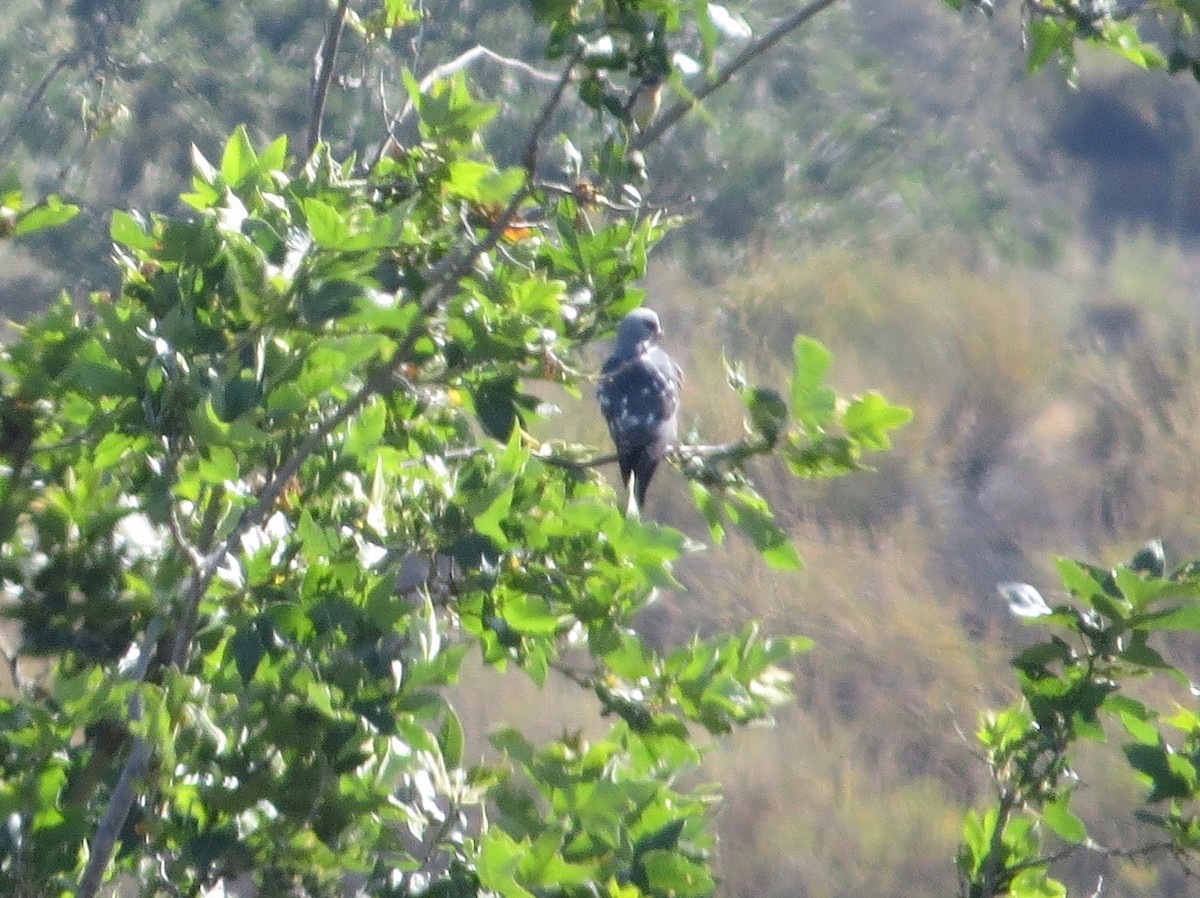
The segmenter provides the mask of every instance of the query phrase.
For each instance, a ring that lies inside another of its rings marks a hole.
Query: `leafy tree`
[[[110,232],[123,285],[78,309],[65,301],[28,324],[0,360],[4,478],[0,485],[0,541],[9,615],[20,623],[21,646],[7,657],[17,694],[0,703],[0,805],[11,824],[0,838],[0,886],[7,895],[94,895],[113,876],[128,876],[146,894],[195,894],[250,870],[262,894],[331,894],[351,880],[370,894],[705,894],[713,889],[708,789],[681,786],[680,775],[700,758],[695,730],[718,734],[765,716],[788,697],[785,663],[807,640],[763,637],[754,626],[658,653],[639,638],[633,622],[693,543],[677,529],[623,515],[588,446],[539,438],[545,388],[579,395],[588,383],[586,349],[644,297],[635,286],[652,245],[674,221],[641,201],[637,127],[624,119],[605,78],[665,65],[667,37],[696,24],[703,56],[716,51],[710,12],[632,5],[586,20],[576,8],[540,9],[560,72],[531,120],[517,164],[498,164],[486,141],[499,105],[474,97],[461,70],[407,84],[417,139],[389,142],[370,166],[336,160],[318,135],[347,3],[332,18],[306,151],[292,160],[284,138],[259,148],[238,128],[214,163],[197,153],[187,215],[112,214]],[[680,446],[675,453],[714,540],[737,527],[779,568],[798,559],[743,470],[753,456],[778,451],[801,477],[851,471],[908,416],[875,394],[840,401],[824,383],[829,353],[800,337],[788,396],[729,377],[747,406],[746,435],[718,446]],[[475,765],[448,692],[470,648],[495,669],[517,668],[538,684],[562,676],[591,698],[608,727],[536,745],[513,729],[492,734],[493,757]],[[548,177],[541,157],[566,88],[578,89],[603,123],[567,141],[565,183]],[[26,211],[14,197],[17,233],[68,214],[54,199]],[[383,35],[414,15],[404,4],[386,3],[364,27]],[[42,676],[28,673],[35,658],[50,662]]]
[[[9,895],[96,895],[106,880],[124,874],[146,894],[194,894],[250,871],[263,894],[331,894],[349,884],[375,895],[701,895],[714,890],[708,792],[680,780],[700,756],[696,733],[724,734],[788,700],[786,660],[809,645],[801,637],[763,638],[755,626],[659,652],[638,637],[634,621],[693,544],[680,530],[622,514],[589,446],[542,438],[547,389],[579,397],[588,382],[586,348],[645,298],[634,285],[653,245],[676,221],[644,200],[645,155],[668,126],[833,0],[813,1],[735,53],[722,42],[749,29],[724,7],[658,2],[532,4],[555,74],[514,147],[493,143],[499,103],[469,89],[464,55],[422,78],[406,71],[407,98],[372,158],[340,160],[319,138],[345,23],[380,43],[418,17],[402,0],[357,12],[338,0],[324,40],[305,147],[293,158],[284,138],[258,147],[238,128],[216,162],[196,153],[186,215],[112,214],[120,292],[95,294],[83,311],[65,301],[29,324],[0,357],[0,561],[10,613],[21,625],[21,645],[7,656],[16,694],[0,702],[1,887]],[[876,394],[841,400],[825,383],[829,352],[799,337],[787,395],[729,376],[747,408],[745,436],[716,446],[679,446],[674,453],[714,541],[735,526],[777,567],[799,563],[745,471],[754,456],[779,452],[799,477],[850,472],[908,416]],[[536,745],[514,729],[493,733],[490,761],[470,763],[466,731],[447,693],[471,648],[493,669],[516,668],[539,684],[560,676],[591,697],[608,728]],[[1013,811],[1053,806],[1059,834],[1079,835],[1054,780],[978,826],[961,859],[964,880],[993,895],[1040,876],[1040,863],[988,851],[1015,831]],[[1033,33],[1057,35],[1033,40],[1031,63],[1072,53],[1077,37],[1111,45],[1130,57],[1135,35],[1110,12],[1083,14],[1068,3],[1026,4]],[[74,210],[55,198],[30,206],[10,190],[4,219],[15,236],[66,220]],[[639,82],[665,75],[679,100],[655,122],[634,123],[624,106]],[[569,90],[592,114],[557,124]],[[557,128],[563,168],[551,175],[545,152]],[[109,58],[90,38],[68,63]],[[678,74],[684,59],[705,77],[697,88]],[[1143,773],[1163,766],[1141,750]]]

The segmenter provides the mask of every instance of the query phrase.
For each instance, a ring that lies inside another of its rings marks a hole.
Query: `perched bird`
[[[660,108],[665,77],[660,73],[653,73],[644,77],[635,88],[625,105],[625,120],[635,130],[639,132],[648,128],[656,116]]]
[[[657,345],[662,332],[658,315],[650,309],[640,308],[629,312],[620,322],[613,354],[603,366],[597,395],[600,406],[616,448],[622,481],[630,491],[638,509],[642,507],[651,478],[676,436],[682,373],[666,352]]]

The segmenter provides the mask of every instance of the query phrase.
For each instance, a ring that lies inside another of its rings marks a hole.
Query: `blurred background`
[[[807,566],[801,574],[773,574],[736,538],[681,565],[686,591],[662,595],[642,624],[660,647],[757,618],[768,633],[805,633],[818,643],[796,668],[798,701],[777,722],[712,748],[698,780],[718,783],[726,795],[720,812],[722,895],[750,898],[951,895],[957,891],[952,860],[965,808],[986,800],[986,770],[972,748],[979,713],[1015,695],[1007,660],[1027,636],[995,594],[997,581],[1025,580],[1055,598],[1054,553],[1108,565],[1157,536],[1175,561],[1200,555],[1200,419],[1198,315],[1200,272],[1200,87],[1191,78],[1141,72],[1117,58],[1083,55],[1077,88],[1054,69],[1026,74],[1015,4],[1000,4],[993,20],[930,0],[848,0],[827,11],[706,103],[712,117],[690,116],[648,157],[652,199],[690,219],[659,247],[645,285],[666,326],[666,344],[687,373],[682,432],[710,444],[741,434],[740,402],[724,386],[723,352],[762,383],[785,381],[794,334],[810,333],[834,350],[833,382],[843,393],[874,388],[917,414],[873,472],[803,485],[763,465],[758,483],[796,539]],[[176,211],[189,182],[192,144],[213,159],[239,121],[261,142],[286,132],[298,147],[307,121],[312,61],[328,16],[322,0],[8,0],[0,46],[0,164],[6,189],[60,193],[85,209],[66,229],[0,245],[0,313],[16,321],[56,298],[116,288],[106,219],[111,208]],[[396,54],[423,72],[478,42],[518,57],[535,44],[523,10],[497,0],[427,3],[428,22],[384,47],[345,46],[326,131],[338,153],[370,154],[381,131],[380,105],[402,103]],[[579,724],[569,683],[541,695],[518,679],[482,672],[461,688],[463,722],[505,721],[551,735]],[[1079,856],[1067,880],[1088,895],[1103,875],[1105,896],[1197,895],[1197,886],[1169,864]],[[1127,811],[1141,787],[1083,759],[1080,809],[1100,843],[1138,845],[1137,823]],[[497,141],[516,147],[538,97],[517,73],[484,65],[472,75],[504,86],[512,106],[495,122]],[[667,470],[656,481],[647,514],[702,539],[706,532],[682,478]],[[604,444],[600,417],[590,400],[562,402],[565,430]],[[756,28],[792,7],[782,0],[759,0],[746,15]],[[1177,646],[1196,667],[1200,647]]]

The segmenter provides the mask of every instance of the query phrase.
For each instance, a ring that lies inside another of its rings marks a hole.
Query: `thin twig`
[[[983,867],[981,881],[981,894],[987,898],[995,895],[1002,864],[1001,855],[1004,834],[1012,812],[1016,804],[1016,798],[1013,792],[1002,789],[997,810],[997,816],[992,833],[987,855]]]
[[[493,248],[513,222],[520,207],[534,189],[532,174],[522,187],[516,191],[504,211],[496,218],[483,241],[456,252],[450,253],[432,268],[426,279],[427,294],[422,303],[422,309],[426,314],[443,301],[446,285],[454,283],[467,272],[479,257]],[[585,50],[582,44],[570,57],[551,96],[544,105],[534,125],[524,156],[528,173],[530,161],[536,167],[537,150],[541,134],[558,104],[569,80],[574,66]]]
[[[838,1],[836,0],[813,0],[809,4],[781,22],[765,35],[747,47],[722,68],[712,80],[694,92],[689,100],[682,101],[661,114],[655,122],[639,134],[632,142],[633,149],[643,149],[661,138],[665,132],[681,119],[705,98],[726,84],[736,73],[763,54],[789,34]]]
[[[562,183],[539,180],[536,185],[539,190],[560,195],[573,197],[583,206],[590,205],[621,213],[646,212],[671,212],[681,206],[695,204],[694,196],[676,203],[659,203],[643,202],[636,204],[616,202],[595,190],[590,184],[581,184],[575,187]]]
[[[437,66],[418,82],[418,93],[424,95],[437,83],[466,68],[482,57],[506,67],[515,69],[536,80],[548,83],[557,83],[559,79],[558,75],[537,69],[522,60],[503,56],[482,45],[476,45],[449,62]],[[388,136],[381,144],[375,155],[374,163],[378,163],[390,140],[396,140],[396,130],[407,118],[414,109],[413,97],[409,97],[398,113],[388,118],[386,128]]]
[[[594,678],[598,674],[594,671],[590,674],[585,673],[568,666],[564,663],[560,661],[552,661],[548,664],[550,668],[560,673],[564,678],[583,689],[592,690],[594,687]]]
[[[570,57],[550,97],[543,108],[531,131],[523,158],[526,171],[530,182],[534,178],[541,138],[543,133],[560,101],[567,84],[570,80],[575,65],[584,54],[585,46],[581,41]]]
[[[53,80],[62,70],[75,64],[83,58],[85,54],[81,49],[77,48],[63,55],[58,59],[32,93],[20,115],[16,118],[9,132],[0,143],[0,154],[6,153],[22,131],[22,127],[34,109],[41,101]]]
[[[310,158],[320,142],[324,111],[336,61],[336,57],[344,28],[350,0],[339,0],[338,5],[329,22],[326,35],[318,54],[318,67],[305,149],[305,159]]]

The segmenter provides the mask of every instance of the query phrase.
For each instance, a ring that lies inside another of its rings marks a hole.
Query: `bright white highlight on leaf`
[[[221,229],[235,233],[240,233],[242,226],[249,214],[245,206],[236,195],[228,192],[224,205],[217,210],[217,217],[218,225]]]
[[[573,143],[567,138],[564,135],[561,139],[561,145],[568,170],[573,174],[577,173],[582,170],[583,164],[583,156]]]
[[[701,64],[687,54],[677,50],[672,57],[673,67],[686,77],[698,74],[703,70]]]
[[[583,56],[587,58],[598,56],[608,56],[613,54],[615,46],[611,36],[605,35],[596,41],[586,45]]]
[[[711,2],[708,6],[708,15],[711,22],[725,37],[735,40],[742,40],[749,39],[753,33],[751,28],[742,17],[730,12],[725,6]]]
[[[1037,590],[1029,584],[1018,582],[1006,582],[997,585],[997,590],[1001,597],[1008,603],[1010,610],[1014,615],[1024,618],[1035,618],[1051,614],[1052,610]]]
[[[141,650],[140,646],[137,642],[133,642],[129,646],[125,654],[118,662],[118,673],[124,676],[128,675],[137,665],[141,657]]]
[[[118,547],[124,549],[129,559],[155,558],[161,553],[167,541],[167,532],[165,528],[154,525],[147,515],[141,512],[136,512],[122,517],[114,528],[114,541]]]
[[[277,545],[276,553],[280,552],[279,548],[291,531],[291,526],[286,516],[282,513],[277,511],[272,514],[262,526],[253,528],[243,535],[241,541],[244,549],[248,555],[252,555],[268,546]]]

